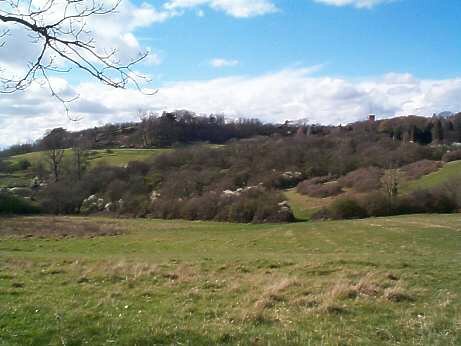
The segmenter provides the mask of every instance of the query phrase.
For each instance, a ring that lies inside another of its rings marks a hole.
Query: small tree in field
[[[391,168],[391,169],[386,170],[381,180],[383,188],[388,200],[389,209],[393,209],[394,205],[399,193],[400,173],[398,169]]]
[[[72,148],[72,158],[73,170],[75,173],[76,178],[80,181],[88,166],[88,155],[89,157],[88,145],[82,140],[76,140]]]
[[[61,171],[64,154],[64,147],[65,143],[64,140],[65,130],[61,128],[57,128],[47,133],[47,134],[42,141],[43,146],[45,150],[45,157],[47,161],[55,182],[57,182],[61,175]]]

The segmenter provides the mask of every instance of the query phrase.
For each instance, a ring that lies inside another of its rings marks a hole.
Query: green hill
[[[402,183],[401,190],[404,193],[413,191],[417,189],[423,189],[432,188],[444,184],[450,180],[457,177],[461,177],[461,161],[454,161],[445,164],[442,168],[435,172],[424,176],[418,179]]]
[[[103,150],[90,150],[89,161],[90,167],[94,167],[99,164],[105,164],[115,166],[122,166],[126,165],[131,161],[144,161],[161,154],[169,151],[173,149],[107,149]],[[12,173],[0,173],[0,187],[28,186],[33,176],[31,169],[23,171],[19,171]],[[8,157],[7,161],[13,163],[17,163],[23,160],[27,160],[32,164],[33,164],[40,160],[45,160],[44,156],[44,152],[33,152],[25,154]],[[65,149],[65,159],[70,159],[71,153],[71,149]]]

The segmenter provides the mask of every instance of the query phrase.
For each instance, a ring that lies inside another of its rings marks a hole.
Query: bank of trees
[[[363,191],[371,191],[375,188],[382,192],[387,191],[392,195],[397,188],[398,178],[393,180],[389,164],[396,169],[423,160],[430,162],[441,159],[445,152],[444,148],[394,141],[385,134],[345,131],[338,133],[327,133],[321,136],[286,136],[280,135],[262,136],[236,141],[221,147],[198,145],[183,147],[156,157],[146,162],[130,162],[127,167],[100,166],[81,173],[80,179],[77,174],[65,174],[56,182],[52,182],[39,194],[43,207],[52,213],[82,213],[82,205],[89,196],[100,204],[84,210],[116,213],[133,216],[214,220],[244,222],[272,222],[293,220],[293,216],[280,193],[282,189],[298,186],[303,184],[312,191],[319,187],[314,184],[326,184],[327,192],[342,193],[339,185]],[[324,190],[319,189],[319,196],[323,197]],[[330,182],[337,179],[340,183]]]
[[[264,125],[255,121],[228,123],[223,119],[199,118],[183,114],[158,117],[148,115],[144,119],[146,132],[141,136],[146,145],[153,145],[154,139],[169,143],[179,138],[210,138],[212,131],[200,132],[200,121],[204,122],[203,129],[215,127],[216,133],[222,134],[223,129],[238,128],[239,134],[250,137],[226,142],[225,146],[193,145],[183,146],[145,162],[131,162],[125,168],[104,166],[87,169],[88,154],[94,144],[88,130],[74,134],[61,129],[50,131],[41,142],[41,149],[45,151],[48,161],[41,167],[34,163],[34,170],[44,169],[40,176],[49,183],[36,195],[44,210],[53,213],[108,212],[134,216],[256,222],[291,221],[293,217],[280,192],[284,189],[297,187],[299,192],[316,197],[336,196],[350,190],[369,195],[368,205],[382,214],[381,201],[386,200],[388,213],[392,213],[403,203],[399,191],[402,173],[411,179],[440,168],[440,159],[451,160],[458,157],[458,151],[443,145],[424,145],[415,141],[398,140],[390,135],[382,123],[364,122],[342,127],[328,127],[320,126],[300,127],[295,131],[289,126]],[[376,215],[377,211],[364,210],[362,199],[347,203],[340,197],[342,205],[349,211],[342,213],[325,213],[329,218],[341,215]],[[165,133],[149,137],[149,131],[157,127],[165,129]],[[420,207],[406,210],[429,210],[430,206]],[[125,133],[134,135],[140,128],[134,128]],[[226,137],[213,137],[218,143]],[[424,196],[433,196],[432,192]]]

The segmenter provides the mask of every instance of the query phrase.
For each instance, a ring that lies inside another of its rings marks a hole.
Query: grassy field
[[[285,225],[251,225],[199,222],[60,217],[6,218],[0,221],[0,345],[171,345],[211,345],[220,344],[267,345],[461,345],[461,215],[424,215],[337,222],[301,223]]]
[[[126,164],[130,161],[142,161],[170,150],[171,149],[112,149],[108,150],[91,150],[89,160],[91,167],[101,163],[116,166],[122,166]],[[25,154],[13,156],[8,160],[12,162],[17,162],[25,159],[31,162],[39,160],[44,156],[44,152],[34,152]],[[71,150],[68,148],[65,152],[65,157],[71,157]]]
[[[400,188],[400,193],[406,194],[419,189],[430,189],[445,184],[452,179],[457,177],[461,177],[461,161],[454,161],[445,164],[442,168],[435,172],[414,180],[402,180]],[[289,202],[295,216],[298,220],[309,220],[313,214],[322,208],[326,207],[334,201],[338,197],[320,198],[315,198],[300,194],[296,192],[296,189],[289,189],[284,192],[285,197]]]
[[[90,168],[100,164],[105,164],[115,166],[123,166],[132,161],[143,161],[151,158],[157,155],[167,152],[172,149],[113,149],[109,150],[91,150],[89,160]],[[17,172],[10,174],[0,174],[0,187],[28,186],[34,174],[29,170],[21,172]],[[7,159],[13,163],[23,160],[27,160],[32,163],[37,161],[43,159],[44,153],[42,152],[34,152],[25,154],[13,156]],[[70,159],[71,154],[71,150],[67,149],[65,152],[65,159]]]
[[[284,191],[284,195],[289,203],[292,209],[294,216],[299,220],[309,220],[314,213],[327,206],[334,201],[335,197],[320,198],[308,197],[310,196],[300,194],[296,192],[296,188],[295,188]]]
[[[435,172],[424,176],[418,179],[410,181],[404,183],[401,188],[402,192],[409,192],[418,189],[432,188],[443,184],[453,178],[461,177],[461,161],[454,161],[445,164],[442,168]]]

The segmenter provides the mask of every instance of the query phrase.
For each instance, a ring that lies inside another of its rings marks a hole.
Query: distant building
[[[371,113],[368,117],[368,121],[371,122],[375,122],[376,120],[376,115],[372,114]]]

